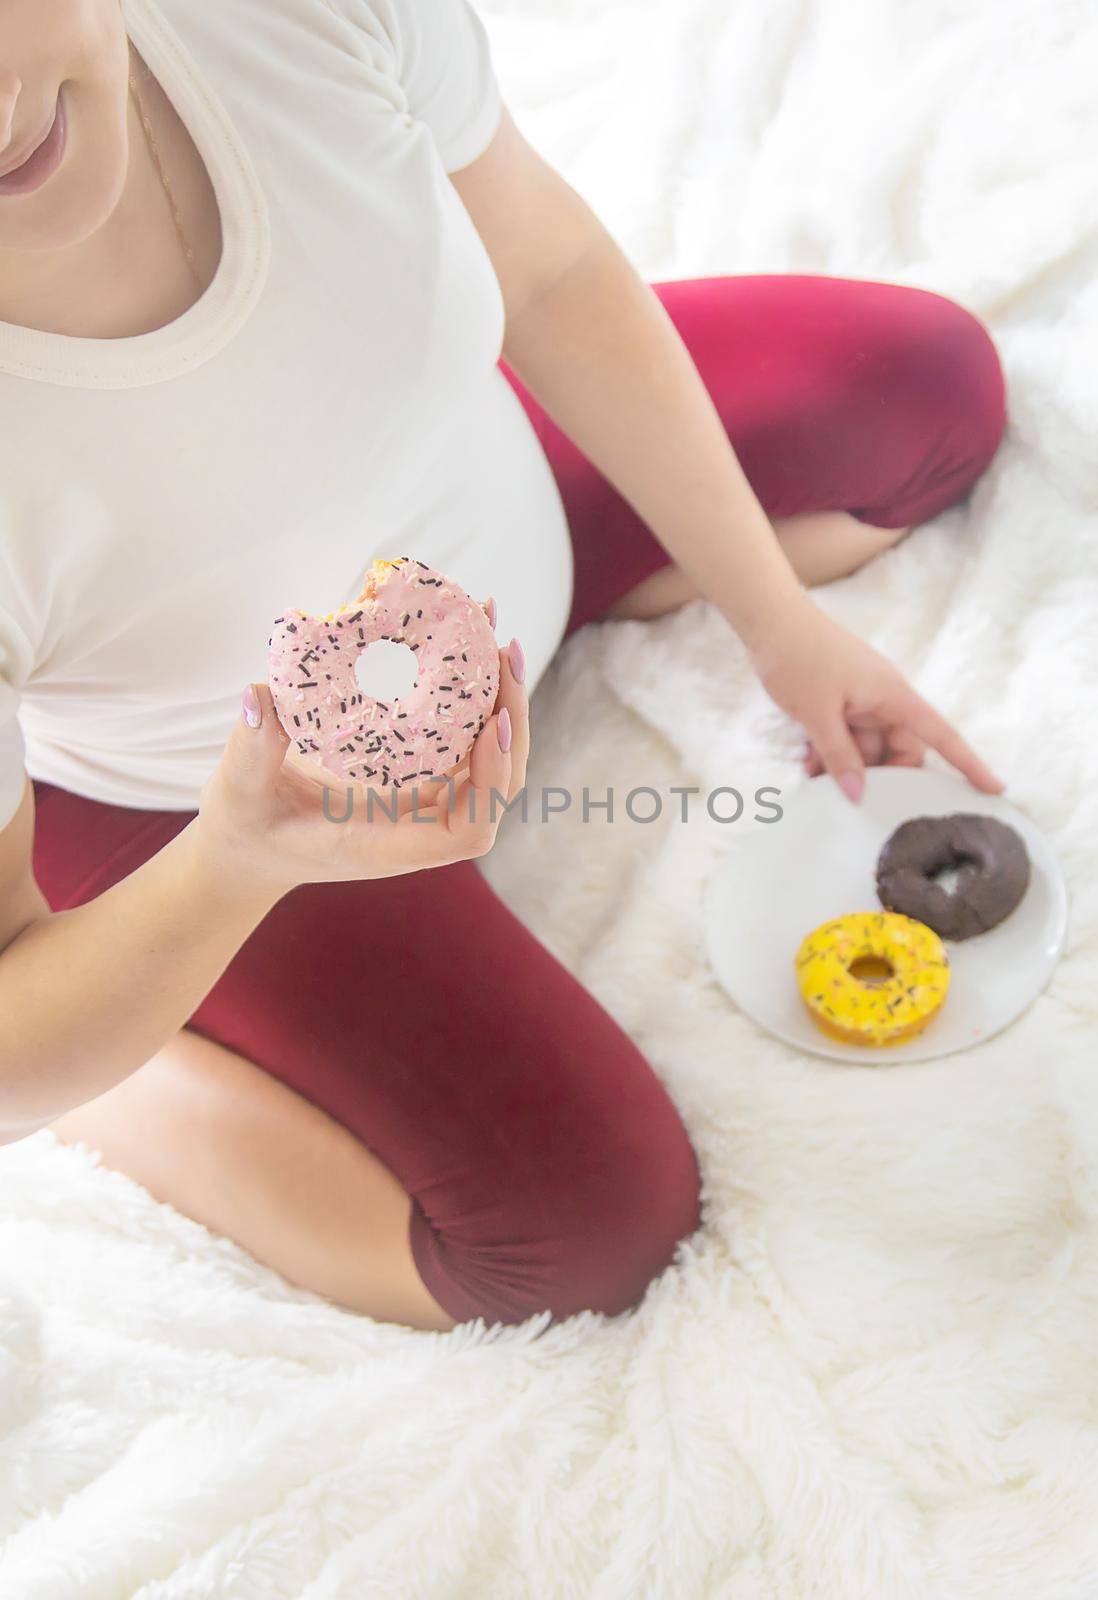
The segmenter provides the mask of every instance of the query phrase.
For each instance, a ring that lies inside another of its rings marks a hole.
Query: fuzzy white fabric
[[[792,268],[893,278],[953,293],[988,319],[1003,349],[1012,390],[1011,437],[975,498],[820,600],[892,655],[1010,779],[1011,794],[1057,842],[1073,895],[1070,945],[1049,989],[1009,1032],[966,1056],[888,1072],[828,1066],[765,1038],[725,1000],[703,960],[698,891],[735,830],[675,823],[511,826],[487,866],[501,892],[637,1037],[678,1098],[705,1169],[706,1225],[632,1317],[442,1337],[374,1325],[289,1288],[245,1255],[45,1133],[0,1153],[0,1592],[5,1600],[352,1600],[572,1600],[807,1600],[1090,1600],[1098,1590],[1098,1078],[1095,1074],[1098,896],[1090,855],[1098,824],[1098,586],[1095,547],[1098,309],[1097,16],[1073,0],[765,0],[491,0],[485,7],[507,96],[526,132],[590,199],[648,276]],[[568,646],[537,696],[533,785],[797,783],[797,739],[752,681],[731,631],[700,603],[656,625],[603,625]]]

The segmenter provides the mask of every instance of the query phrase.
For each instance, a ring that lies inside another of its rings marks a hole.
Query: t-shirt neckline
[[[247,153],[227,113],[190,54],[152,0],[122,0],[127,32],[158,80],[187,129],[207,169],[220,212],[222,242],[221,257],[213,279],[201,297],[179,317],[151,332],[115,339],[85,338],[40,331],[0,321],[0,371],[19,377],[73,387],[120,388],[143,386],[179,376],[205,363],[233,337],[253,308],[266,280],[270,251],[269,218],[264,194]]]

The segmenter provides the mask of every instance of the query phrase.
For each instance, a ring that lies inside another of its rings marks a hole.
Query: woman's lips
[[[56,171],[64,155],[66,134],[65,114],[62,94],[59,92],[52,122],[47,132],[30,154],[17,166],[0,176],[0,196],[26,194],[39,188]]]

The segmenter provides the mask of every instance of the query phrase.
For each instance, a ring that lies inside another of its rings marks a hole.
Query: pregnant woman
[[[1005,422],[1002,375],[990,338],[970,313],[936,294],[871,282],[776,275],[645,284],[579,196],[526,144],[501,102],[483,25],[462,0],[4,0],[0,35],[0,1136],[11,1141],[47,1125],[304,1286],[374,1317],[424,1328],[631,1307],[699,1222],[699,1169],[674,1105],[630,1040],[497,899],[476,864],[494,830],[456,807],[427,828],[326,820],[315,787],[292,769],[264,680],[271,621],[288,605],[323,614],[354,596],[373,556],[413,555],[497,604],[501,694],[461,783],[516,793],[524,780],[528,695],[565,635],[599,617],[651,617],[702,594],[730,620],[773,699],[806,730],[808,770],[829,773],[856,804],[866,763],[917,763],[932,746],[983,791],[1002,785],[892,665],[817,609],[809,588],[851,571],[966,494],[994,454]]]

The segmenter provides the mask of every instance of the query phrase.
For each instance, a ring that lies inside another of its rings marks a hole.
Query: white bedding
[[[792,268],[895,278],[955,294],[991,322],[1011,379],[1011,436],[975,498],[822,599],[894,657],[1010,779],[1010,793],[1057,842],[1072,893],[1070,945],[1049,989],[1009,1032],[967,1056],[877,1073],[800,1058],[733,1012],[702,958],[698,890],[733,830],[660,824],[512,826],[487,865],[494,883],[642,1043],[680,1103],[705,1168],[706,1227],[632,1318],[439,1337],[373,1325],[289,1288],[241,1252],[44,1133],[0,1152],[0,1591],[1,1600],[451,1600],[633,1600],[983,1600],[1091,1600],[1098,1591],[1098,895],[1093,860],[1098,814],[1098,577],[1098,376],[1098,15],[1077,0],[585,0],[486,0],[506,96],[525,131],[590,199],[648,276]],[[717,615],[698,604],[663,622],[591,628],[568,647],[537,694],[534,784],[797,783],[796,738],[748,675],[737,643]]]

